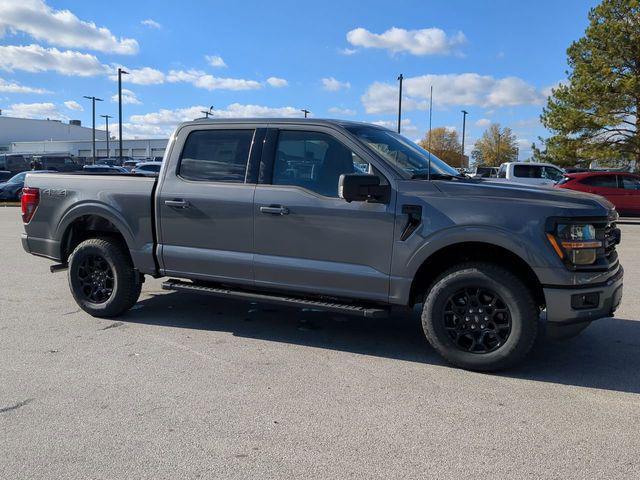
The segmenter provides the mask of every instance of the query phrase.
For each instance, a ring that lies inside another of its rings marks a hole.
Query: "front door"
[[[301,292],[388,302],[391,253],[393,242],[395,193],[389,203],[348,202],[338,197],[338,182],[340,174],[369,172],[379,175],[383,183],[388,181],[372,163],[368,153],[352,143],[347,136],[323,127],[285,127],[279,130],[270,130],[264,152],[261,173],[268,172],[256,187],[254,207],[255,229],[255,285],[259,286]]]
[[[164,274],[190,278],[251,285],[253,281],[253,198],[255,187],[255,180],[251,178],[251,166],[255,158],[259,158],[264,130],[245,125],[234,128],[190,127],[179,132],[171,155],[179,155],[179,159],[171,161],[170,165],[177,165],[176,171],[166,172],[161,190],[158,194],[158,210],[160,257]]]

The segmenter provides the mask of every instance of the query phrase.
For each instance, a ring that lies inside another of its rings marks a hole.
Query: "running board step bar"
[[[350,304],[339,303],[320,301],[256,292],[252,292],[240,290],[233,290],[225,288],[197,285],[192,283],[174,279],[170,279],[162,283],[162,289],[166,290],[192,292],[207,294],[219,297],[286,305],[294,307],[313,308],[370,318],[376,318],[385,317],[389,314],[389,309],[368,307]]]

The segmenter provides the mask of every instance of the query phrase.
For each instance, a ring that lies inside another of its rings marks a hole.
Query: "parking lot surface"
[[[640,478],[640,225],[623,225],[623,242],[619,250],[626,271],[624,300],[615,318],[598,320],[579,337],[565,342],[539,341],[531,357],[522,366],[501,374],[478,374],[451,368],[425,343],[417,315],[365,320],[327,313],[219,300],[208,296],[161,291],[160,280],[146,280],[140,302],[125,316],[112,320],[94,319],[78,309],[69,292],[65,273],[49,274],[49,261],[24,254],[20,244],[21,226],[18,207],[0,209],[0,478],[130,479],[193,478],[535,478]]]

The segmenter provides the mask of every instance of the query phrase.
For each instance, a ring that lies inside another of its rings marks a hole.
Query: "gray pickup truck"
[[[170,278],[162,285],[169,290],[199,292],[220,297],[312,307],[370,317],[384,316],[391,308],[422,306],[422,322],[427,340],[447,360],[460,367],[477,370],[497,370],[512,365],[526,356],[542,328],[556,336],[573,336],[594,320],[612,315],[621,300],[623,272],[615,249],[620,240],[616,210],[605,199],[588,194],[497,183],[465,177],[409,140],[387,129],[363,123],[309,119],[198,120],[180,125],[170,139],[158,179],[132,175],[46,174],[27,176],[22,201],[24,227],[23,244],[25,251],[54,260],[52,271],[67,269],[71,292],[79,306],[94,317],[120,316],[137,302],[145,275]]]

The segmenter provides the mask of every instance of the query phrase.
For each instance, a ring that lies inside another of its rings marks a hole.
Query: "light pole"
[[[304,114],[304,118],[307,118],[309,113],[312,113],[309,110],[305,109],[301,109],[301,110]]]
[[[92,100],[92,160],[95,165],[96,155],[95,132],[95,101],[104,101],[94,96],[84,96],[84,98]]]
[[[123,148],[122,139],[122,75],[129,73],[121,68],[118,68],[118,94],[119,126],[119,155],[118,155],[120,163],[122,164],[122,152]]]
[[[403,74],[400,74],[397,80],[399,80],[399,90],[398,109],[398,113],[397,132],[400,133],[401,131],[401,119],[402,97],[402,90],[403,78]]]
[[[104,118],[105,118],[106,124],[106,142],[107,158],[110,158],[109,139],[109,119],[114,117],[108,115],[99,115]]]
[[[208,111],[201,111],[205,116],[206,120],[207,119],[214,114],[212,112],[214,108],[214,107],[215,106],[211,105]]]
[[[462,162],[464,163],[465,150],[464,149],[465,143],[466,123],[466,117],[469,113],[465,110],[462,110],[463,115],[463,119],[462,140]]]

